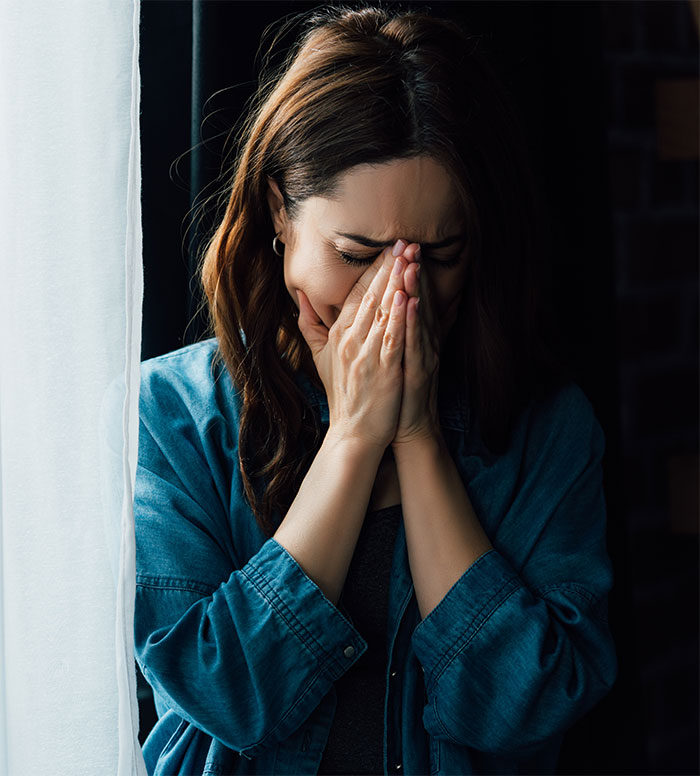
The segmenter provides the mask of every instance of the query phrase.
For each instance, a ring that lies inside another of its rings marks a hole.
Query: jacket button
[[[343,653],[346,658],[351,658],[353,657],[355,653],[355,649],[353,646],[349,645],[344,649]]]
[[[396,771],[400,771],[402,769],[402,765],[403,764],[399,763],[395,765],[395,769]]]
[[[395,678],[397,674],[397,671],[392,671],[390,675],[393,679],[394,676]]]

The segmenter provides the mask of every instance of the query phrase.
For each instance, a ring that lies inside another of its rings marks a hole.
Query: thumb
[[[297,294],[299,302],[299,309],[298,326],[311,351],[313,358],[326,346],[328,338],[328,330],[312,306],[303,291],[297,289]]]

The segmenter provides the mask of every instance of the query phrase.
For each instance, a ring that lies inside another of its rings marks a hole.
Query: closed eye
[[[445,269],[456,266],[462,258],[461,248],[459,252],[448,257],[438,258],[423,253],[421,258],[441,268]],[[341,251],[336,249],[342,260],[347,264],[353,266],[369,266],[378,258],[378,253],[368,257],[364,257]]]
[[[368,266],[376,260],[378,253],[369,257],[362,257],[338,250],[338,253],[344,262],[352,266]]]

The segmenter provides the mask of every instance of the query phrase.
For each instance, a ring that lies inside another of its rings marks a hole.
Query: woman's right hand
[[[395,245],[384,250],[380,256],[361,276],[351,290],[337,319],[330,328],[326,327],[302,291],[298,290],[299,308],[298,326],[311,351],[317,370],[325,388],[329,407],[329,432],[341,438],[359,441],[383,449],[391,443],[397,427],[403,387],[402,359],[405,339],[407,298],[404,288],[403,274],[408,262],[402,255],[408,244],[400,239]]]

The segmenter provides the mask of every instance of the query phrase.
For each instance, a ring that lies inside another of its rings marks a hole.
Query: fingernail
[[[393,269],[393,275],[397,276],[401,274],[404,264],[403,260],[399,256],[395,261]]]
[[[418,262],[421,258],[421,250],[420,245],[415,252],[414,256],[414,260]]]
[[[420,264],[416,264],[416,268],[415,273],[416,271],[416,277],[419,278],[420,276],[421,270],[421,266]]]
[[[407,244],[404,240],[399,239],[395,244],[392,250],[392,255],[395,257],[399,256],[405,249]]]
[[[394,300],[394,304],[398,307],[402,306],[404,302],[404,294],[399,290],[398,289],[395,293]]]

